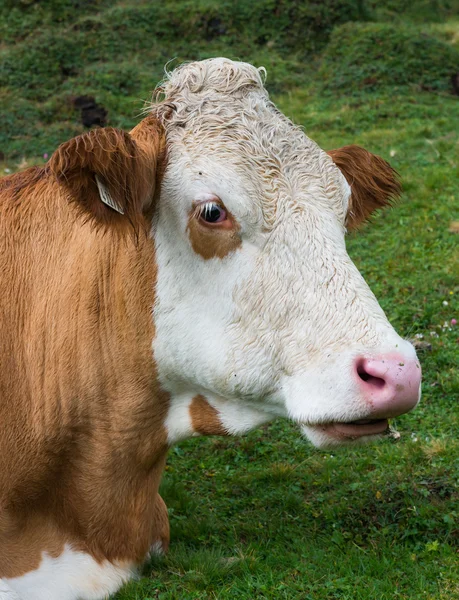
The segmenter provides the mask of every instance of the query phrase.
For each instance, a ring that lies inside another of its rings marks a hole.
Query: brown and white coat
[[[169,541],[167,510],[157,491],[169,447],[187,436],[242,433],[279,415],[299,423],[307,437],[318,446],[370,439],[387,431],[387,418],[409,411],[419,400],[420,371],[413,348],[396,334],[345,250],[345,227],[356,228],[375,209],[386,205],[400,190],[395,174],[386,162],[355,145],[325,153],[275,108],[263,87],[262,70],[222,58],[181,66],[162,85],[163,98],[134,130],[97,129],[62,144],[46,166],[3,178],[0,187],[0,600],[98,600],[120,588],[153,549],[166,551]]]

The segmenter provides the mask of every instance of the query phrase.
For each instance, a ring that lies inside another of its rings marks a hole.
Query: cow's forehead
[[[205,157],[233,168],[241,182],[246,179],[249,189],[257,189],[266,226],[273,223],[278,205],[289,199],[299,203],[312,195],[323,197],[325,203],[342,204],[340,198],[348,193],[348,186],[343,176],[325,152],[298,127],[282,114],[270,100],[263,83],[264,71],[246,63],[231,61],[227,59],[211,59],[180,66],[168,75],[160,88],[164,101],[151,107],[164,124],[169,144],[178,144],[189,156],[191,165],[201,163]]]
[[[209,94],[216,93],[225,94],[234,98],[241,98],[246,96],[249,91],[256,89],[267,98],[267,93],[263,83],[263,79],[265,72],[264,68],[258,69],[247,63],[233,61],[223,58],[216,58],[182,65],[168,74],[166,78],[159,87],[166,100],[176,100],[183,96],[185,102],[196,101],[200,96],[205,98]],[[189,98],[191,94],[195,98]]]
[[[164,123],[169,133],[175,132],[178,138],[184,135],[179,129],[186,129],[188,138],[190,132],[206,140],[213,137],[226,140],[241,147],[260,144],[266,153],[275,155],[279,159],[285,158],[288,153],[301,151],[309,153],[311,163],[321,153],[320,148],[278,110],[270,100],[262,79],[263,69],[258,69],[246,63],[236,62],[225,59],[210,59],[208,60],[182,65],[172,72],[159,88],[164,98],[162,104],[152,107]]]

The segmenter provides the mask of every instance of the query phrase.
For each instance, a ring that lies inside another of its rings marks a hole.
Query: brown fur
[[[401,194],[401,187],[397,172],[383,159],[356,145],[349,145],[341,148],[328,151],[328,153],[345,177],[352,190],[346,224],[349,230],[357,229],[375,210],[389,205]]]
[[[150,205],[155,189],[157,161],[164,146],[161,130],[154,118],[146,118],[130,133],[112,128],[98,128],[63,143],[52,156],[49,162],[48,169],[69,192],[71,199],[75,201],[98,222],[110,224],[127,222],[136,223],[143,210]],[[95,178],[96,174],[106,187],[116,204],[123,209],[123,216],[101,202]]]
[[[0,513],[0,574],[4,577],[14,577],[22,575],[31,570],[38,568],[41,560],[41,552],[44,548],[51,557],[56,558],[62,553],[66,538],[65,532],[61,531],[53,520],[32,510],[23,512],[19,515],[13,515],[3,510]]]
[[[194,430],[202,435],[228,435],[228,433],[221,423],[217,410],[208,403],[205,397],[201,395],[198,395],[193,398],[189,409],[191,418],[192,426]]]
[[[223,227],[216,225],[207,225],[201,222],[198,211],[194,208],[190,214],[188,222],[188,232],[191,244],[194,251],[206,260],[213,258],[218,258],[222,259],[239,248],[243,242],[239,234],[240,226],[232,215],[228,212],[228,227]]]
[[[0,179],[0,194],[4,194],[8,193],[13,199],[25,188],[31,186],[36,183],[46,175],[46,168],[35,166],[14,174],[6,176]]]
[[[155,178],[154,157],[160,154],[161,133],[149,121],[130,135],[98,130],[60,147],[49,169],[33,170],[6,178],[0,188],[0,287],[3,291],[0,301],[0,576],[18,576],[37,566],[42,550],[56,556],[66,542],[93,555],[97,559],[142,561],[152,542],[168,539],[167,513],[157,493],[167,450],[167,434],[163,424],[168,408],[168,395],[159,388],[151,347],[155,335],[152,317],[156,271],[153,242],[144,232],[150,229],[149,217],[142,213],[142,203],[152,198],[154,182],[146,183],[148,173]],[[124,235],[124,227],[107,227],[103,233],[94,223],[104,218],[107,223],[123,219],[121,215],[106,217],[96,202],[90,177],[99,170],[109,181],[132,187],[124,200],[120,193],[116,199],[126,204],[127,214],[139,224],[140,236]],[[97,145],[99,139],[108,153],[107,162]],[[145,146],[149,134],[153,146],[149,153]],[[82,183],[77,180],[78,163],[82,170]],[[141,168],[131,156],[141,157]]]
[[[151,543],[153,547],[159,542],[162,552],[167,552],[170,540],[170,530],[168,512],[166,505],[160,495],[158,493],[155,498],[156,499],[153,517],[154,529],[154,538]]]

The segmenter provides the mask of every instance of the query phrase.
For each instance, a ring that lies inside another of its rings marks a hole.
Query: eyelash
[[[223,222],[227,219],[227,215],[226,211],[222,206],[215,202],[208,202],[202,204],[198,206],[198,215],[201,220],[208,224],[214,224]],[[214,219],[212,216],[212,211],[218,211],[218,217]]]

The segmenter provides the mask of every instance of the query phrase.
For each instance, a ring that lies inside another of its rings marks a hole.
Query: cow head
[[[220,428],[229,433],[242,432],[275,416],[285,416],[300,424],[307,437],[318,447],[365,439],[385,433],[388,419],[413,409],[420,397],[420,369],[413,347],[394,331],[371,291],[345,251],[345,228],[354,228],[400,192],[395,172],[387,162],[354,145],[326,153],[272,105],[263,84],[261,69],[221,58],[187,64],[170,73],[162,87],[163,100],[151,107],[151,115],[122,140],[129,150],[123,154],[122,176],[101,175],[118,205],[131,217],[151,204],[161,140],[165,138],[166,158],[152,217],[152,235],[155,240],[157,277],[153,316],[156,334],[151,346],[161,384],[171,395],[168,424],[170,442],[206,429],[193,422],[193,412],[218,420]],[[102,206],[93,177],[89,177],[93,203],[106,215],[113,210]]]

